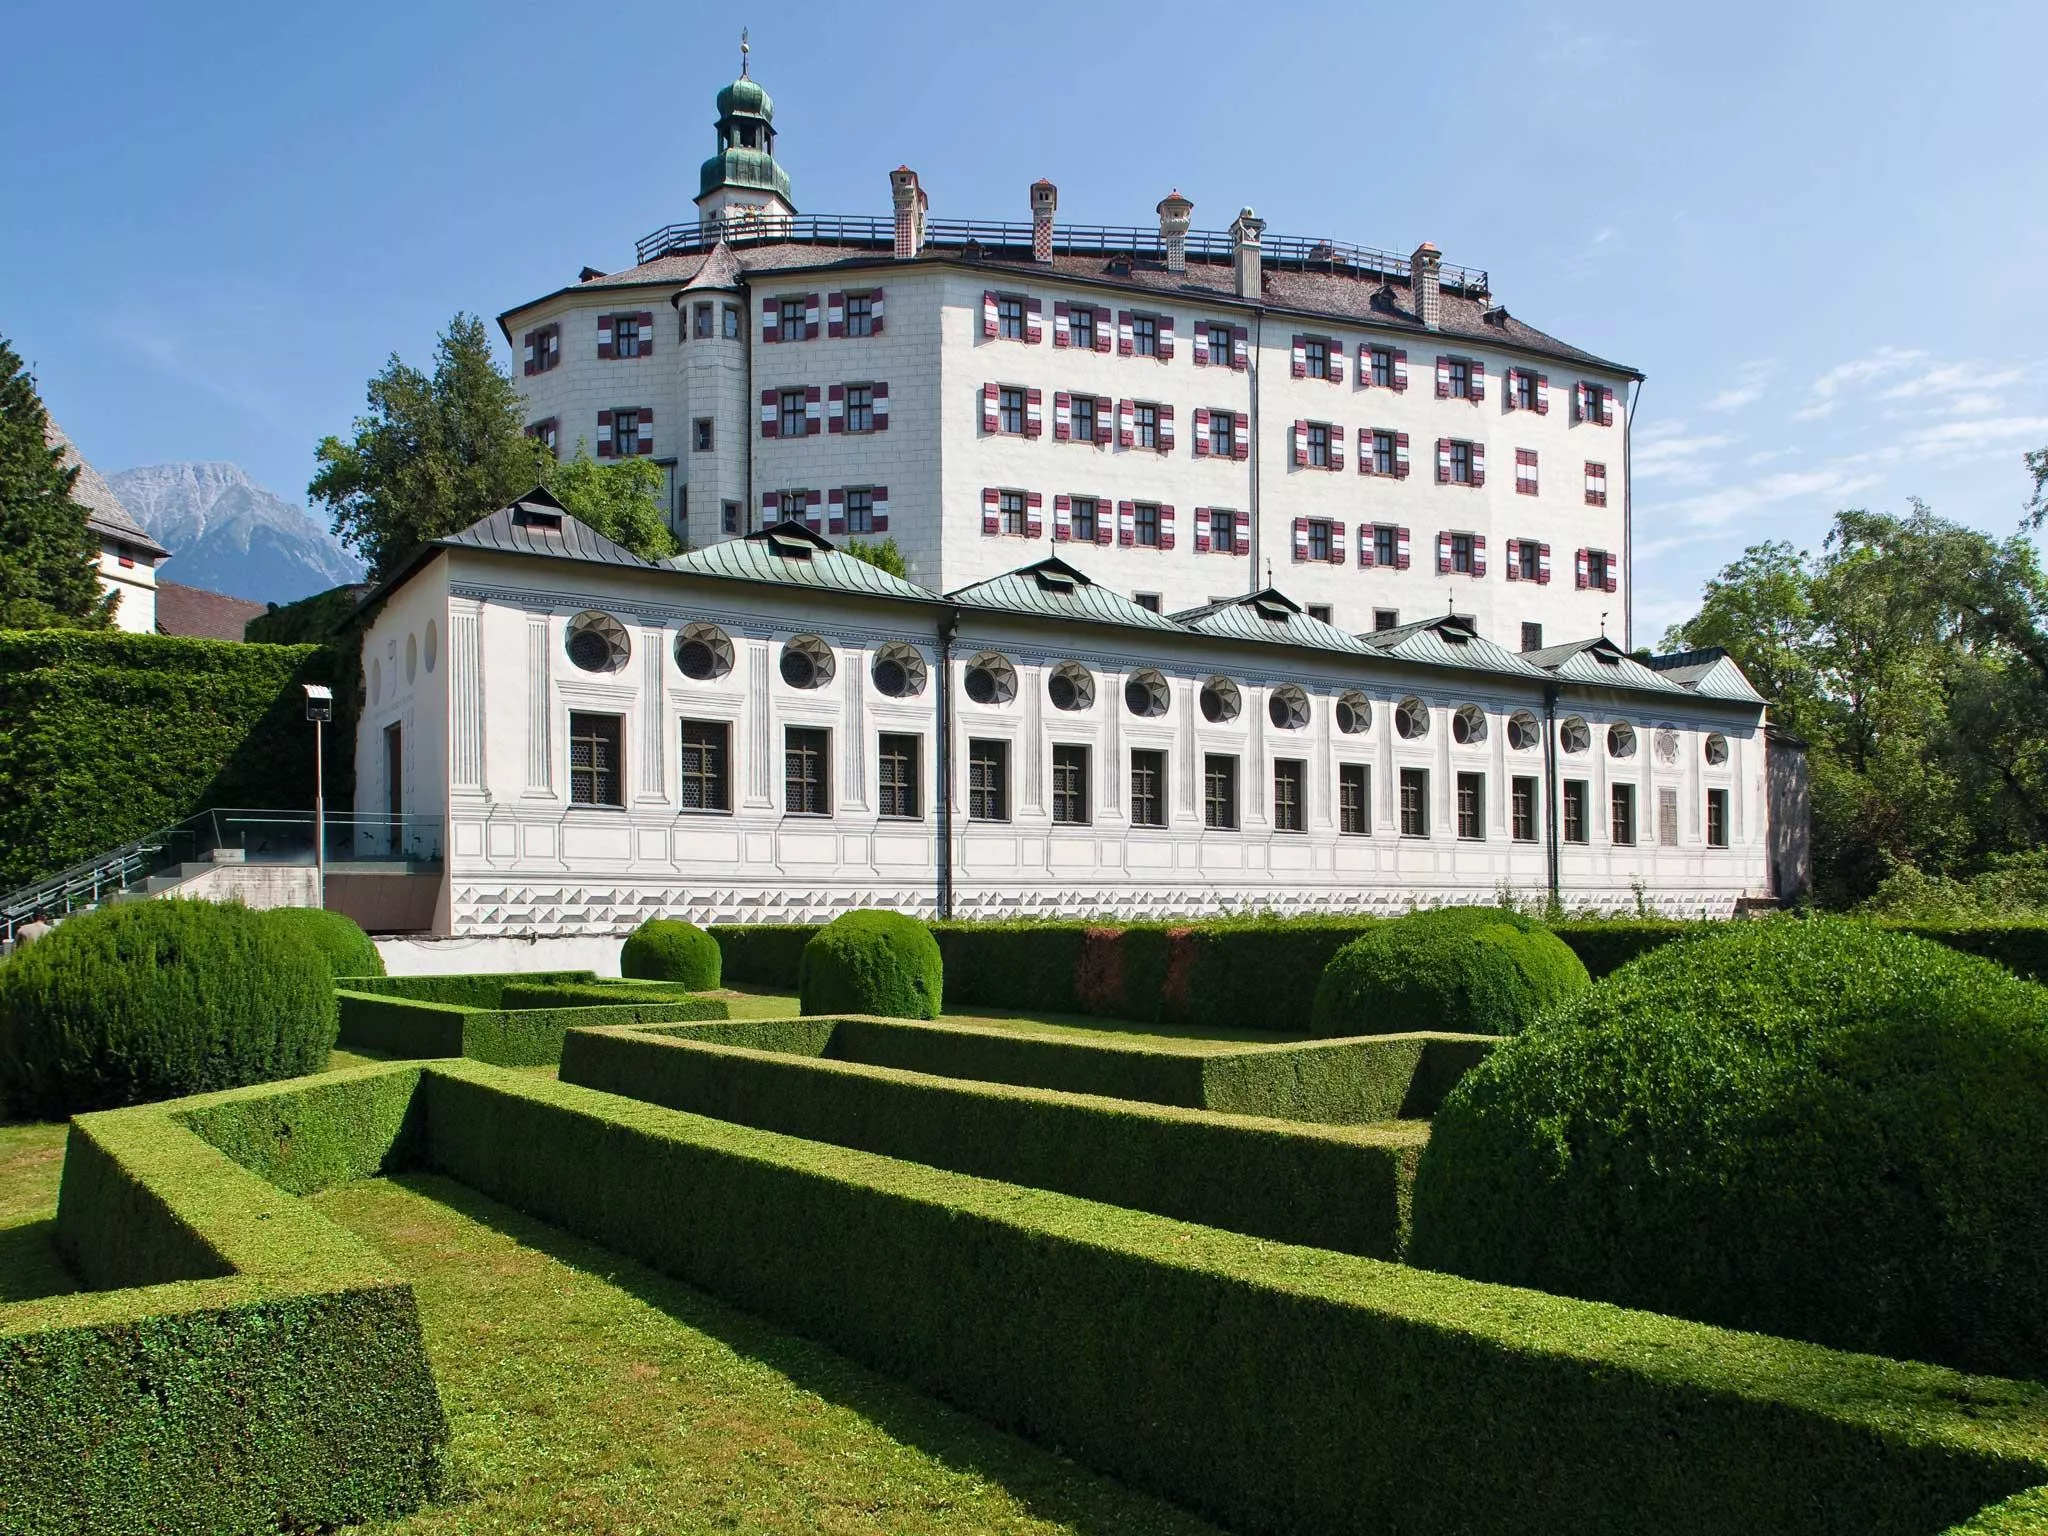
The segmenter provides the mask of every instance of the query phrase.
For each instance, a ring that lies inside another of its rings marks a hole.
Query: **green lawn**
[[[63,1124],[32,1123],[0,1126],[0,1304],[66,1293],[78,1288],[51,1241],[66,1130]]]
[[[943,1014],[940,1022],[1015,1029],[1019,1033],[1058,1038],[1108,1037],[1118,1043],[1168,1050],[1197,1050],[1220,1041],[1265,1044],[1297,1042],[1311,1038],[1306,1033],[1236,1029],[1199,1029],[1168,1024],[1140,1023],[1080,1015],[984,1009]],[[800,1011],[795,994],[747,989],[730,989],[714,994],[726,1000],[733,1019],[795,1017]]]

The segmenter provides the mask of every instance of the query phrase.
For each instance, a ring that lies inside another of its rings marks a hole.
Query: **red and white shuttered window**
[[[1359,470],[1361,474],[1384,478],[1407,479],[1410,473],[1410,434],[1383,429],[1365,428],[1360,431],[1358,448]]]
[[[1361,343],[1357,351],[1358,380],[1361,387],[1388,389],[1395,392],[1405,392],[1408,387],[1408,355],[1405,349]]]
[[[826,297],[826,334],[832,338],[862,338],[882,335],[884,331],[884,290],[880,288],[829,293]]]
[[[1539,495],[1538,452],[1532,449],[1516,449],[1516,490],[1518,494],[1532,496]]]
[[[1044,538],[1043,498],[1041,493],[996,487],[985,487],[982,494],[984,536],[1011,536],[1038,539]]]
[[[824,387],[814,385],[788,389],[769,388],[762,390],[760,404],[760,434],[763,439],[813,436],[825,431]]]
[[[765,492],[761,499],[761,526],[767,527],[781,521],[799,521],[810,531],[822,534],[824,530],[824,491],[817,489],[785,489]]]
[[[1111,510],[1114,503],[1104,496],[1059,494],[1054,497],[1054,539],[1061,542],[1074,541],[1108,545],[1114,541],[1115,529]]]
[[[559,422],[557,418],[551,417],[533,423],[524,429],[524,435],[542,443],[550,453],[559,457]]]
[[[1344,449],[1345,430],[1341,424],[1298,420],[1293,424],[1290,440],[1295,467],[1333,471],[1342,470],[1345,462]]]
[[[1437,537],[1437,573],[1441,575],[1465,575],[1479,580],[1487,574],[1486,536],[1475,533],[1443,530]]]
[[[1163,455],[1173,452],[1176,438],[1175,407],[1165,403],[1125,399],[1117,402],[1117,443],[1122,448],[1153,452]]]
[[[830,534],[846,534],[856,536],[889,532],[888,487],[878,485],[834,488],[827,493],[826,531]]]
[[[1120,547],[1154,549],[1170,552],[1176,545],[1176,510],[1172,505],[1135,500],[1123,500],[1116,503],[1116,542]]]
[[[1324,518],[1298,517],[1292,521],[1291,553],[1294,562],[1344,564],[1346,559],[1343,524]]]
[[[597,320],[597,355],[600,360],[627,359],[651,355],[654,349],[654,318],[652,312],[626,312],[599,316]]]
[[[1504,375],[1504,408],[1509,411],[1524,410],[1540,415],[1548,414],[1549,407],[1549,385],[1547,375],[1525,369],[1509,368]]]
[[[1193,360],[1196,366],[1229,367],[1240,372],[1248,369],[1249,332],[1247,327],[1198,320],[1193,331]]]
[[[827,431],[832,434],[850,433],[855,435],[886,431],[888,427],[889,385],[880,381],[866,384],[835,384],[826,389]]]
[[[1112,350],[1113,334],[1113,313],[1107,308],[1064,301],[1054,301],[1053,344],[1055,348],[1072,348],[1107,353]]]
[[[1114,403],[1110,398],[1056,391],[1054,399],[1053,436],[1055,441],[1091,443],[1107,446],[1112,440]]]
[[[597,414],[597,456],[601,459],[649,455],[654,452],[654,419],[651,407],[601,409]]]
[[[816,340],[820,334],[823,307],[820,294],[785,294],[763,297],[761,309],[761,339],[765,344]]]
[[[1485,485],[1485,447],[1483,443],[1441,437],[1437,442],[1437,483],[1461,485],[1476,489]]]
[[[1291,339],[1290,373],[1293,378],[1312,378],[1342,385],[1345,375],[1345,354],[1341,343],[1329,337],[1296,333]]]
[[[1593,548],[1581,548],[1575,554],[1575,587],[1580,590],[1602,590],[1610,593],[1618,591],[1618,562],[1612,552]]]
[[[1574,390],[1574,418],[1577,423],[1585,425],[1612,426],[1614,411],[1614,391],[1609,387],[1587,381],[1579,381]]]
[[[1233,509],[1197,507],[1194,511],[1193,535],[1195,552],[1248,557],[1250,550],[1250,513]]]
[[[1440,355],[1436,360],[1436,397],[1440,399],[1462,398],[1476,405],[1486,399],[1486,368],[1482,360]]]
[[[1036,345],[1043,341],[1043,306],[1041,300],[1017,295],[1004,295],[991,290],[983,292],[982,331],[984,339],[1009,339]]]
[[[1584,467],[1585,475],[1585,501],[1587,505],[1605,507],[1608,503],[1606,464],[1587,460]]]
[[[1376,568],[1406,570],[1411,568],[1411,536],[1409,528],[1383,523],[1359,523],[1356,530],[1358,567],[1365,569]]]
[[[525,334],[523,341],[523,360],[524,374],[528,376],[552,370],[560,361],[560,324],[551,324]]]
[[[1527,581],[1546,586],[1551,581],[1551,554],[1549,545],[1538,541],[1509,539],[1506,543],[1506,578],[1510,581]]]

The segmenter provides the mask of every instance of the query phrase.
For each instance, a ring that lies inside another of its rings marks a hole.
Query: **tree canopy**
[[[87,509],[70,499],[80,466],[64,464],[63,449],[51,446],[48,417],[32,376],[9,343],[0,337],[0,629],[103,628],[109,627],[116,596],[103,590],[96,572],[100,541],[87,526]]]
[[[872,540],[853,537],[842,546],[845,553],[899,579],[908,579],[907,563],[893,537]]]
[[[1929,880],[1959,883],[1999,876],[1981,890],[2011,889],[2013,861],[2048,842],[2048,576],[2024,531],[2002,539],[1941,518],[1916,500],[1909,515],[1841,511],[1817,556],[1782,542],[1756,545],[1707,584],[1700,612],[1665,636],[1668,647],[1722,646],[1770,699],[1775,721],[1808,742],[1813,798],[1816,896],[1835,905],[1869,900],[1888,886],[1918,890]]]
[[[589,457],[580,444],[574,458],[549,465],[545,482],[573,516],[646,560],[660,560],[676,553],[680,545],[666,523],[660,497],[664,482],[663,470],[649,459],[635,457],[601,463]]]

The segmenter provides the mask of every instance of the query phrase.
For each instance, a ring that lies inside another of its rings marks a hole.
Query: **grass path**
[[[79,1288],[51,1243],[66,1132],[63,1123],[29,1123],[0,1126],[0,1303],[64,1294]]]
[[[1080,1039],[1092,1038],[1118,1044],[1172,1051],[1203,1051],[1219,1042],[1263,1044],[1294,1043],[1313,1038],[1305,1033],[1229,1028],[1199,1028],[1169,1024],[1132,1022],[1091,1016],[987,1008],[976,1011],[941,1015],[940,1022],[990,1028],[1002,1028],[1043,1038]],[[738,1019],[796,1017],[801,1010],[794,994],[746,989],[729,989],[713,994],[727,1001],[731,1017]]]
[[[513,1532],[644,1533],[749,1532],[914,1536],[1070,1532],[1096,1536],[1197,1536],[1215,1529],[617,1256],[523,1217],[439,1176],[411,1175],[347,1185],[314,1197],[315,1206],[386,1253],[411,1277],[452,1433],[454,1466],[469,1495],[462,1501],[373,1529],[386,1533]]]

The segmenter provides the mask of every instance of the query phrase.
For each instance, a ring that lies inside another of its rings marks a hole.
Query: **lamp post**
[[[325,901],[324,780],[323,725],[332,719],[332,691],[327,686],[308,683],[302,685],[306,696],[306,716],[315,726],[316,820],[315,839],[317,894],[317,904],[324,909]]]

